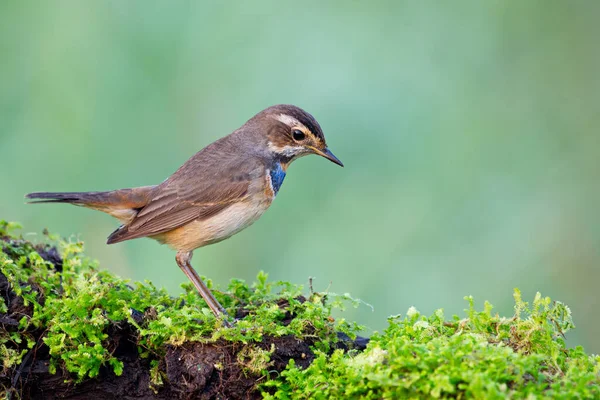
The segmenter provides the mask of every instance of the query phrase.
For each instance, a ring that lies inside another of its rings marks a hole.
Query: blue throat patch
[[[279,162],[276,162],[272,168],[271,167],[270,174],[272,187],[275,195],[277,194],[283,182],[286,175],[286,173]]]

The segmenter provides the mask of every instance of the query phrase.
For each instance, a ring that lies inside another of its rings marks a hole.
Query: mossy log
[[[234,279],[225,291],[214,290],[218,299],[237,320],[233,327],[227,327],[213,316],[190,285],[184,285],[185,292],[175,298],[149,283],[132,283],[112,275],[82,255],[83,243],[64,240],[47,234],[41,243],[32,243],[15,234],[16,225],[0,221],[0,353],[4,362],[0,374],[0,394],[12,399],[95,398],[152,399],[171,398],[267,398],[272,399],[305,398],[335,399],[340,398],[600,398],[600,358],[586,354],[582,348],[566,348],[564,334],[573,327],[569,307],[537,294],[530,307],[515,290],[515,314],[507,319],[492,313],[492,306],[486,303],[483,311],[477,311],[470,297],[467,316],[446,319],[441,309],[427,318],[412,307],[405,315],[390,317],[388,329],[367,339],[359,336],[361,326],[331,316],[332,309],[358,303],[348,296],[314,292],[286,282],[270,282],[262,272],[253,285]]]

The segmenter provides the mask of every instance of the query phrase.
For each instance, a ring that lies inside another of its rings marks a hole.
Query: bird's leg
[[[198,274],[191,265],[190,261],[192,257],[192,252],[178,252],[176,256],[176,262],[189,279],[206,302],[209,307],[217,318],[223,317],[229,317],[226,311],[213,295],[210,290],[202,280]]]

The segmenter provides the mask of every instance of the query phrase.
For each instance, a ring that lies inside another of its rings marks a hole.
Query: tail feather
[[[67,203],[86,207],[104,212],[118,219],[124,223],[128,223],[137,215],[138,211],[148,203],[155,186],[148,186],[129,189],[125,189],[102,192],[41,192],[29,193],[25,197],[31,201],[27,202],[31,204],[48,203]]]
[[[33,192],[35,193],[30,193],[25,196],[28,199],[33,201],[28,201],[29,204],[44,203],[81,203],[90,202],[93,197],[98,197],[97,194],[102,192]]]

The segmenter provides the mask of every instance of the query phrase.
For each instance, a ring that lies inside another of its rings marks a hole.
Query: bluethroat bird
[[[288,166],[297,158],[310,154],[317,154],[341,166],[342,162],[328,149],[321,127],[312,115],[294,105],[275,105],[258,113],[237,130],[209,145],[194,155],[166,180],[159,185],[100,192],[39,192],[26,195],[27,199],[34,199],[33,203],[68,203],[104,212],[118,219],[123,224],[108,237],[107,243],[111,244],[138,238],[149,237],[169,246],[177,251],[176,262],[190,280],[216,316],[226,315],[225,311],[193,268],[190,262],[195,249],[224,240],[249,226],[259,218],[273,202],[284,180]]]

